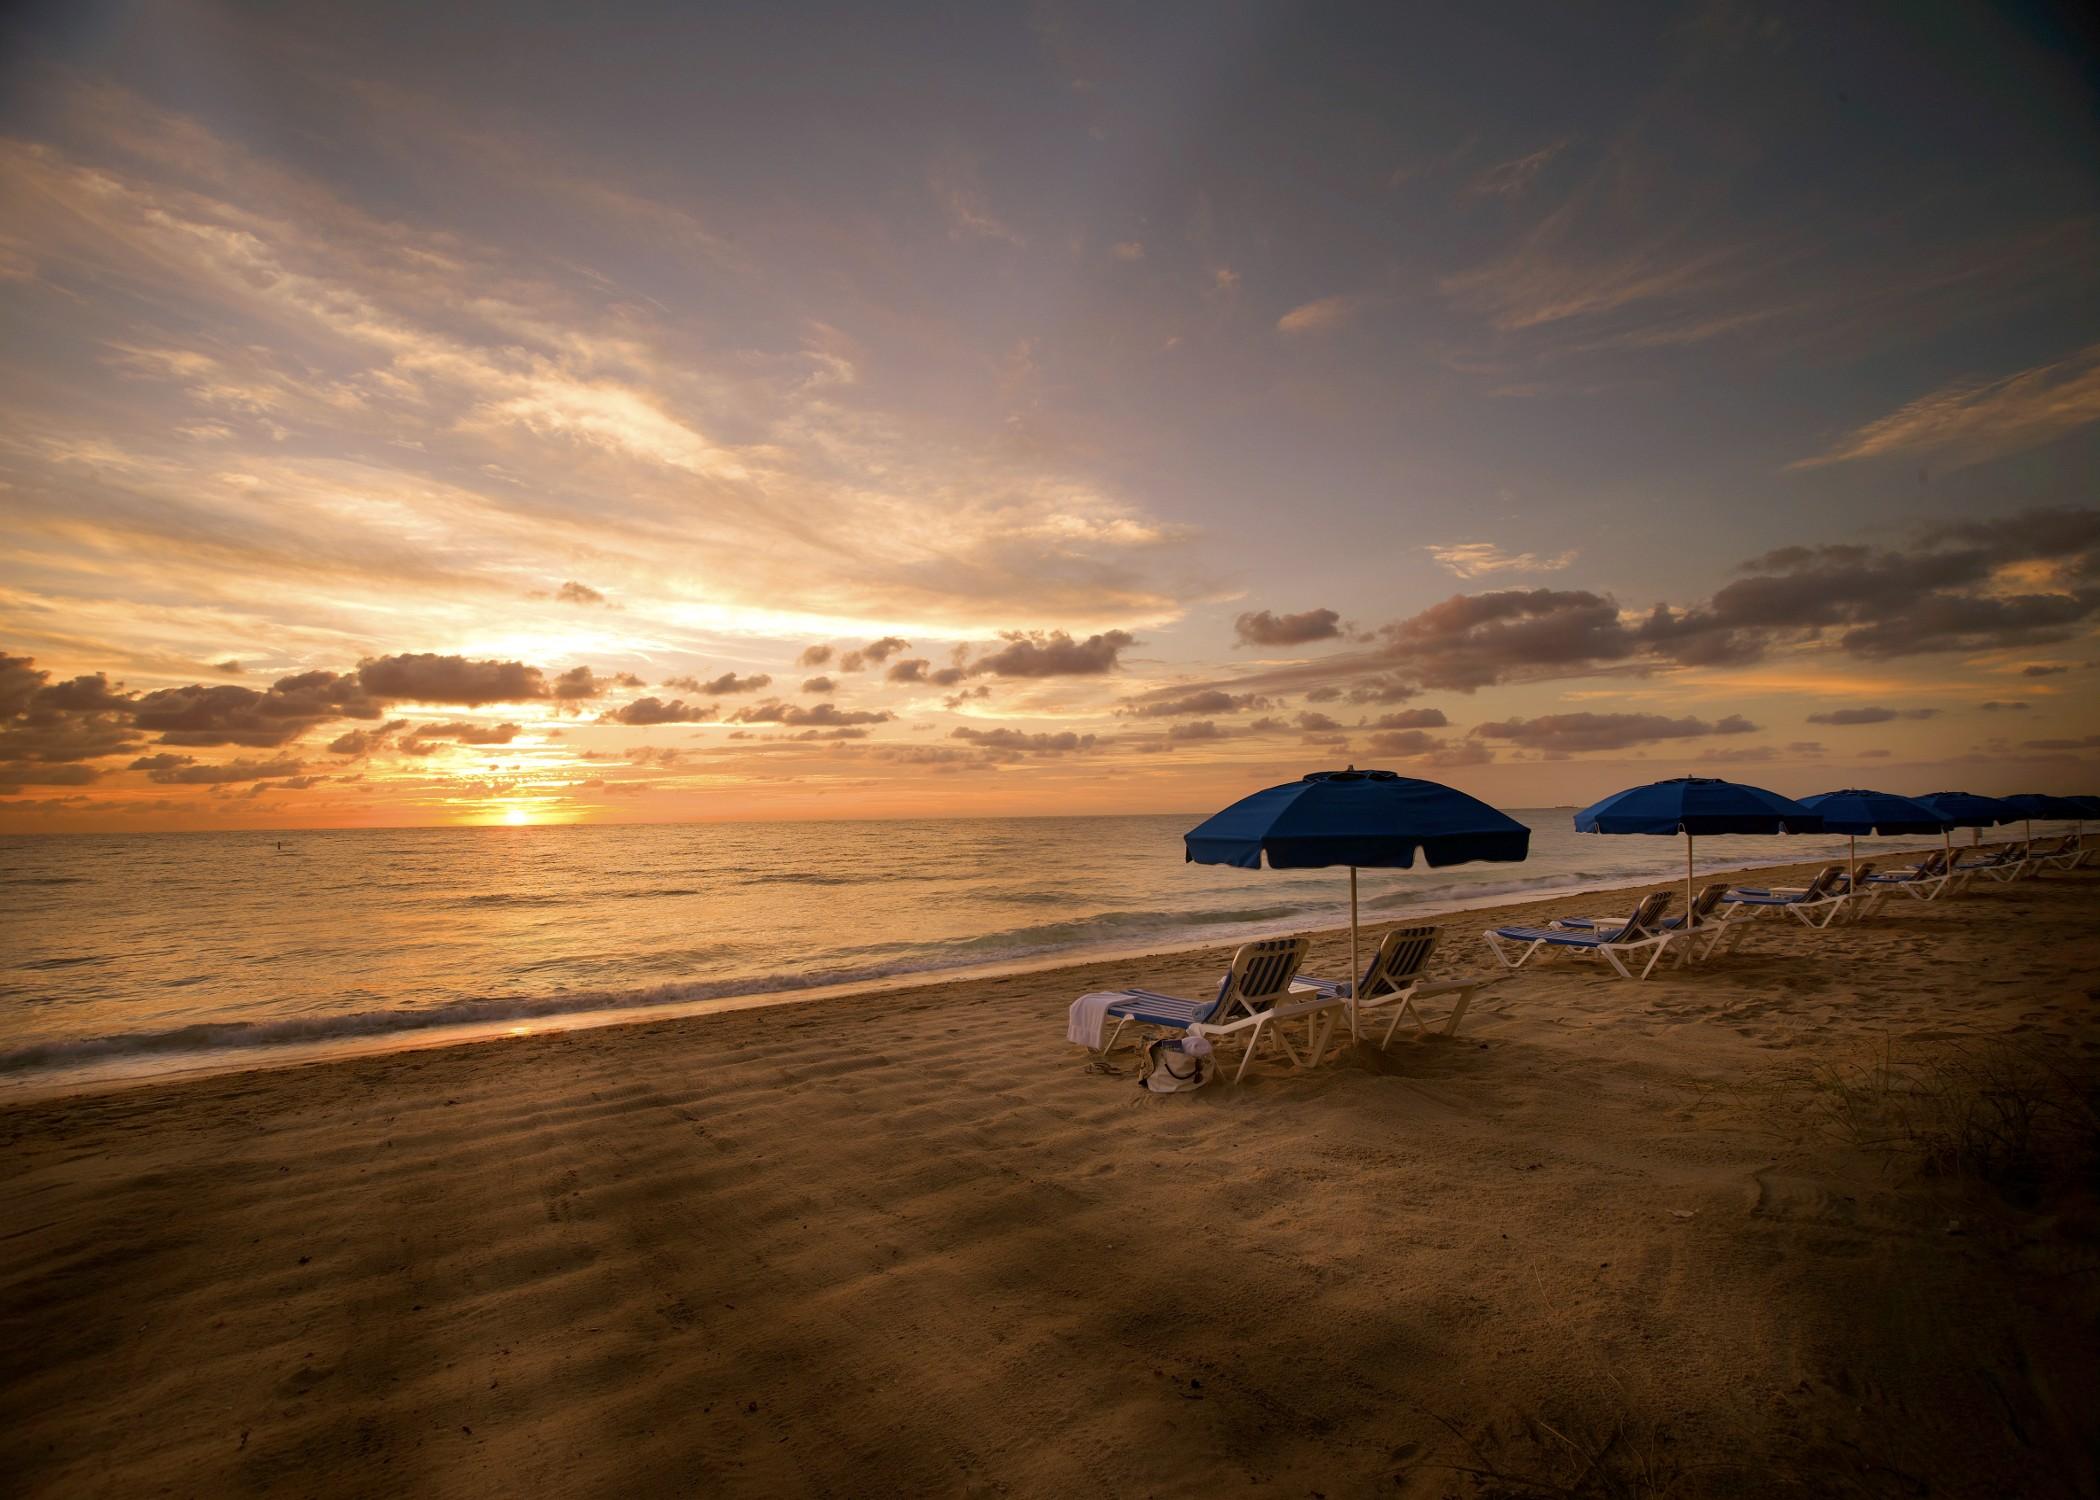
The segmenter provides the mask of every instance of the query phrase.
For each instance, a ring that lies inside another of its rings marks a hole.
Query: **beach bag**
[[[1138,1085],[1154,1093],[1164,1094],[1184,1091],[1200,1087],[1209,1081],[1212,1071],[1209,1042],[1201,1038],[1158,1038],[1144,1045]]]

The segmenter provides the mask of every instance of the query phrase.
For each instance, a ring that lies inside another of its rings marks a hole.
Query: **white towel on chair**
[[[1068,1040],[1093,1052],[1102,1049],[1105,1014],[1110,1005],[1130,999],[1126,992],[1094,992],[1082,995],[1070,1005],[1068,1016]]]

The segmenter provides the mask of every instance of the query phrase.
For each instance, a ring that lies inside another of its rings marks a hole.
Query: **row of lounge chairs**
[[[1433,1022],[1442,1034],[1455,1034],[1475,993],[1543,954],[1558,952],[1600,957],[1623,979],[1645,979],[1672,953],[1679,966],[1707,961],[1739,940],[1749,923],[1780,912],[1815,930],[1866,918],[1895,893],[1926,902],[1963,890],[1979,876],[2001,881],[2100,861],[2100,843],[2073,835],[2060,840],[2012,844],[1968,860],[1937,849],[1914,865],[1880,873],[1872,863],[1826,866],[1804,887],[1764,887],[1712,882],[1698,892],[1688,915],[1666,916],[1671,892],[1651,892],[1624,916],[1558,918],[1541,925],[1508,924],[1485,931],[1484,939],[1505,973],[1429,983],[1422,978],[1438,944],[1438,929],[1424,925],[1388,931],[1355,981],[1301,975],[1310,940],[1301,936],[1260,939],[1238,948],[1214,996],[1202,1001],[1138,989],[1094,993],[1074,1003],[1071,1036],[1106,1056],[1130,1026],[1167,1029],[1210,1044],[1239,1043],[1238,1081],[1264,1040],[1272,1041],[1295,1066],[1318,1066],[1345,1018],[1353,1037],[1384,1022],[1378,1044],[1383,1050],[1403,1021],[1426,1033],[1433,1021],[1420,1008],[1424,1002],[1448,1006]],[[1293,1032],[1303,1022],[1302,1043]]]
[[[1385,1047],[1404,1020],[1423,1033],[1434,1023],[1443,1034],[1455,1034],[1475,993],[1502,977],[1492,975],[1427,984],[1422,976],[1437,946],[1437,928],[1424,926],[1389,930],[1374,951],[1362,974],[1354,981],[1301,975],[1310,940],[1301,936],[1262,939],[1243,945],[1235,954],[1213,998],[1195,1001],[1136,988],[1082,997],[1075,1007],[1075,1028],[1082,1008],[1094,1001],[1093,1024],[1109,1028],[1098,1050],[1105,1057],[1129,1025],[1176,1030],[1214,1045],[1222,1042],[1243,1044],[1236,1082],[1264,1040],[1272,1040],[1294,1065],[1317,1066],[1345,1019],[1353,1036],[1384,1021],[1379,1047]],[[1448,1006],[1432,1019],[1418,1007],[1425,1003]],[[1302,1044],[1293,1036],[1293,1022],[1306,1025]]]

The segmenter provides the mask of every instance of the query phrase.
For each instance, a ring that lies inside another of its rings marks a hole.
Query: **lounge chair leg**
[[[1233,1077],[1233,1081],[1236,1085],[1242,1078],[1257,1049],[1260,1036],[1265,1026],[1258,1024],[1250,1036],[1244,1050],[1240,1064]]]

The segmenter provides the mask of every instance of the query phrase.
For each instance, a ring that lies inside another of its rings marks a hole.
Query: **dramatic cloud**
[[[156,735],[161,743],[190,746],[234,745],[261,748],[283,745],[319,724],[338,718],[377,719],[382,714],[381,700],[366,686],[363,667],[355,674],[338,674],[318,670],[280,678],[266,692],[234,685],[194,685],[156,690],[140,696],[131,705],[132,722],[142,731]],[[374,673],[383,681],[391,679],[387,672]]]
[[[407,720],[397,719],[370,730],[356,729],[348,731],[330,742],[327,748],[329,753],[362,758],[377,752],[398,732],[407,727]]]
[[[990,749],[1014,751],[1037,755],[1057,755],[1092,749],[1096,743],[1096,735],[1070,731],[1032,733],[1001,727],[986,730],[964,726],[951,730],[951,737]]]
[[[2043,445],[2100,419],[2100,344],[2093,344],[2063,359],[1990,382],[1968,382],[1947,386],[1855,430],[1823,454],[1797,461],[1791,467],[1800,469],[1886,456],[1931,455],[1958,467]]]
[[[1384,754],[1410,756],[1424,754],[1441,747],[1445,742],[1420,730],[1381,731],[1370,736],[1369,744],[1373,751]]]
[[[1443,711],[1435,708],[1422,708],[1381,715],[1366,727],[1381,730],[1401,730],[1445,727],[1449,722]]]
[[[910,649],[910,643],[898,637],[888,636],[869,643],[857,653],[867,661],[880,665],[897,653]]]
[[[1307,733],[1318,734],[1331,733],[1341,730],[1344,726],[1327,714],[1316,711],[1303,711],[1296,716],[1295,724],[1298,729]]]
[[[834,650],[832,646],[819,644],[808,647],[801,652],[796,663],[803,668],[822,667],[833,660]]]
[[[1736,714],[1711,723],[1695,717],[1671,718],[1656,714],[1579,712],[1479,724],[1471,732],[1476,737],[1512,743],[1528,749],[1554,753],[1620,750],[1670,740],[1753,732],[1758,727]]]
[[[692,690],[714,696],[730,695],[760,690],[770,685],[774,679],[768,674],[756,674],[740,677],[733,670],[724,673]]]
[[[889,722],[895,717],[891,712],[870,710],[842,710],[832,703],[822,702],[805,707],[775,700],[741,709],[730,716],[730,722],[749,723],[777,723],[792,727],[842,727]]]
[[[1410,618],[1382,627],[1389,655],[1398,659],[1422,686],[1470,692],[1521,671],[1543,667],[1573,669],[1625,658],[1633,648],[1615,605],[1607,598],[1588,592],[1539,589],[1452,597]]]
[[[831,677],[821,675],[806,679],[801,686],[801,692],[812,694],[829,694],[836,690],[837,685]]]
[[[86,761],[127,751],[136,744],[131,717],[133,700],[116,690],[101,673],[52,684],[49,672],[35,668],[31,658],[0,654],[0,761],[46,765]]]
[[[1346,697],[1351,703],[1360,704],[1403,702],[1418,696],[1421,691],[1399,678],[1380,675],[1358,683],[1347,690]],[[1326,691],[1316,690],[1306,694],[1308,701],[1331,701],[1336,696],[1340,696],[1339,690]]]
[[[457,704],[468,707],[501,702],[523,702],[548,696],[541,670],[515,661],[472,660],[455,655],[416,653],[367,659],[359,664],[355,675],[358,690],[374,699]],[[309,673],[302,679],[284,679],[272,691],[282,691],[289,682],[311,680],[317,688],[322,674]]]
[[[1243,613],[1235,618],[1235,631],[1241,643],[1268,646],[1291,646],[1337,637],[1341,634],[1339,613],[1331,609],[1320,608],[1294,614],[1277,615],[1267,610]]]
[[[1035,678],[1072,675],[1096,675],[1110,672],[1119,665],[1119,652],[1136,644],[1134,636],[1122,630],[1112,630],[1077,641],[1062,631],[1006,633],[1003,638],[1010,643],[1004,648],[977,661],[968,669],[973,676],[989,673],[1005,677]]]
[[[1987,712],[2016,711],[2028,711],[2032,707],[2027,701],[1988,700],[1978,704],[1981,710]]]
[[[953,666],[936,670],[929,670],[931,663],[925,658],[909,658],[892,663],[886,674],[887,681],[902,683],[927,683],[940,686],[954,686],[962,681],[965,674],[962,668]]]
[[[588,606],[605,604],[605,595],[598,590],[578,582],[569,581],[563,583],[553,594],[554,601]]]
[[[1218,740],[1226,737],[1227,732],[1211,721],[1193,721],[1168,726],[1166,737],[1169,744]]]
[[[548,696],[563,702],[577,702],[601,696],[607,689],[607,684],[600,681],[589,666],[579,666],[560,673],[548,688]],[[436,698],[423,701],[464,702],[472,706],[472,699]]]
[[[604,716],[614,722],[636,726],[682,723],[712,722],[718,718],[719,704],[688,704],[683,698],[666,702],[653,695],[634,700]]]
[[[1939,710],[1932,708],[1922,708],[1903,710],[1874,706],[1842,709],[1808,715],[1805,722],[1834,726],[1871,725],[1902,719],[1922,720],[1935,717]]]
[[[1183,696],[1139,703],[1122,711],[1137,717],[1175,717],[1229,713],[1263,709],[1271,706],[1271,699],[1255,694],[1232,694],[1216,689],[1210,689]]]
[[[1573,549],[1548,556],[1529,552],[1510,554],[1490,542],[1469,542],[1443,545],[1431,545],[1424,548],[1443,568],[1462,579],[1500,572],[1538,573],[1562,570],[1571,565],[1580,554]]]
[[[2052,509],[1936,528],[1910,549],[1881,549],[1855,544],[1781,548],[1743,565],[1747,576],[1724,587],[1707,603],[1679,614],[1661,606],[1634,632],[1638,646],[1690,665],[1752,661],[1777,642],[1813,640],[1835,627],[1840,649],[1867,658],[2006,648],[2063,640],[2100,613],[2100,510]]]
[[[0,790],[11,791],[22,786],[74,786],[91,784],[102,776],[100,769],[82,764],[59,765],[42,765],[26,762],[0,764]]]
[[[303,769],[302,763],[295,759],[285,758],[267,762],[239,759],[217,764],[165,764],[170,760],[188,762],[188,757],[157,756],[152,758],[157,764],[149,766],[142,762],[135,764],[134,769],[146,769],[150,781],[174,785],[218,785],[298,776]]]

